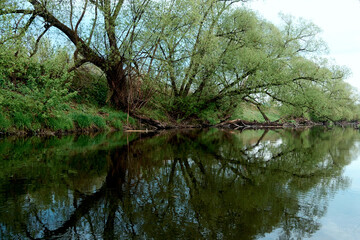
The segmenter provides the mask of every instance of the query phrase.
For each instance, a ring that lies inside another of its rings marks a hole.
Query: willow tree
[[[272,99],[283,103],[299,104],[290,98],[280,94],[285,89],[293,88],[293,93],[301,98],[309,96],[301,91],[295,92],[296,87],[316,85],[318,93],[327,91],[322,86],[327,82],[334,80],[343,81],[345,74],[340,71],[333,71],[332,66],[323,64],[323,60],[317,60],[315,56],[326,51],[326,45],[318,36],[321,30],[312,23],[301,19],[297,20],[288,16],[282,16],[284,24],[280,28],[261,19],[252,12],[243,8],[234,6],[231,2],[225,1],[208,2],[200,5],[197,1],[186,0],[173,2],[159,1],[154,4],[154,13],[160,13],[160,19],[154,18],[147,21],[144,26],[148,32],[156,32],[158,37],[156,43],[152,48],[147,62],[148,70],[153,73],[152,78],[166,86],[164,93],[166,101],[165,108],[176,116],[187,116],[196,115],[207,109],[212,108],[219,112],[230,112],[241,101],[252,102],[261,111],[261,99]]]
[[[188,116],[212,104],[220,101],[229,96],[227,93],[249,75],[254,72],[252,65],[255,60],[252,54],[238,52],[242,50],[252,49],[261,36],[260,24],[255,15],[248,11],[240,9],[234,5],[234,1],[206,1],[202,4],[196,1],[187,0],[185,1],[174,1],[171,5],[166,1],[160,1],[155,4],[154,12],[161,12],[161,18],[146,22],[145,28],[150,32],[158,32],[158,38],[149,56],[148,67],[157,70],[152,72],[152,78],[164,85],[165,107],[176,116]],[[235,58],[247,58],[240,64]]]
[[[127,104],[129,75],[130,70],[133,58],[128,58],[132,51],[131,45],[135,40],[135,36],[137,27],[146,8],[150,0],[134,1],[88,0],[82,1],[65,0],[63,1],[46,1],[30,0],[28,1],[8,1],[6,5],[11,7],[2,11],[2,14],[16,14],[21,15],[21,19],[16,23],[21,27],[23,32],[31,30],[30,25],[43,25],[43,31],[38,33],[37,43],[51,29],[56,29],[62,33],[66,38],[72,42],[76,49],[74,56],[75,62],[73,67],[77,67],[87,62],[91,63],[100,68],[106,75],[109,86],[112,91],[111,100],[118,108],[124,109]],[[122,29],[118,29],[124,19],[130,20],[128,24],[124,25]]]
[[[83,1],[65,0],[22,0],[14,1],[2,1],[1,15],[7,15],[14,14],[18,16],[18,20],[13,22],[23,33],[35,29],[30,26],[36,26],[37,31],[30,33],[39,35],[36,41],[37,45],[41,38],[53,29],[61,33],[73,44],[76,49],[74,56],[75,62],[75,68],[87,62],[94,64],[106,74],[107,81],[111,91],[111,102],[121,109],[128,108],[130,90],[135,82],[143,79],[148,72],[140,72],[140,66],[152,51],[159,38],[152,33],[144,32],[144,21],[159,20],[157,11],[153,15],[149,15],[150,11],[157,3],[149,0],[87,0]],[[193,0],[192,4],[198,6],[205,5],[203,20],[207,19],[214,7],[220,4],[227,5],[247,0],[231,1],[223,1],[219,2],[214,0],[199,1]],[[187,72],[190,82],[183,85],[182,92],[189,92],[194,73],[199,69],[199,63],[193,66]],[[164,1],[169,5],[179,4],[181,1]],[[201,27],[198,31],[198,38],[202,32]],[[216,23],[216,18],[211,21]],[[39,31],[40,27],[44,30]]]

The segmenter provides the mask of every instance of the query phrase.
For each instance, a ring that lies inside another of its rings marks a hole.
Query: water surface
[[[332,129],[314,128],[310,130],[243,131],[202,130],[174,131],[144,135],[115,133],[92,136],[75,136],[19,139],[13,138],[0,139],[0,239],[309,239],[360,239],[360,174],[360,133],[353,129]]]

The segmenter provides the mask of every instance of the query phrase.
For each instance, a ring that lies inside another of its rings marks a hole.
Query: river
[[[226,131],[217,129],[197,130],[183,130],[141,134],[112,133],[106,134],[38,138],[40,137],[22,138],[8,137],[0,139],[0,239],[360,239],[360,132],[350,128],[336,128],[329,130],[322,128],[307,129]]]

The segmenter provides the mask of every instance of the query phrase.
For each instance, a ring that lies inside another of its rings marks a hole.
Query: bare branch
[[[38,45],[41,39],[50,28],[52,26],[49,26],[45,25],[45,29],[39,36],[36,41],[34,51],[30,54],[30,58],[34,56],[37,52],[38,48]]]
[[[84,64],[88,62],[90,62],[86,59],[81,59],[77,61],[76,61],[74,65],[74,66],[69,69],[68,70],[69,73],[75,70],[80,67]]]
[[[116,19],[119,14],[120,11],[123,4],[124,0],[119,0],[116,6],[114,13],[113,13],[112,17]]]
[[[22,9],[19,9],[15,10],[0,10],[0,15],[13,14],[33,14],[36,12],[33,10]]]
[[[23,36],[35,19],[36,17],[36,15],[33,11],[33,14],[29,19],[23,28],[22,27],[20,31],[17,35],[16,33],[12,36],[9,37],[5,39],[1,42],[0,43],[1,44],[3,44],[8,41],[12,39],[15,39]],[[18,24],[19,24],[18,22],[17,26],[18,28]]]
[[[75,27],[75,32],[77,35],[77,31],[80,24],[85,14],[87,8],[88,0],[86,0],[85,3],[82,14],[81,15]]]
[[[69,15],[70,19],[70,25],[72,30],[74,30],[73,23],[73,0],[70,0],[70,17]]]
[[[94,20],[91,31],[90,32],[89,38],[88,41],[88,46],[91,43],[92,37],[94,33],[96,24],[97,23],[98,11],[98,0],[96,0],[95,9],[95,13]]]

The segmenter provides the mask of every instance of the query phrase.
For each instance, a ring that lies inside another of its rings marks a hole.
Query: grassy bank
[[[123,112],[115,110],[111,108],[86,101],[82,97],[82,101],[68,101],[60,102],[54,107],[49,107],[49,103],[54,99],[50,98],[41,99],[33,92],[24,95],[22,91],[18,91],[7,89],[0,89],[0,132],[3,134],[13,134],[17,135],[32,134],[48,134],[74,132],[92,132],[97,131],[120,130],[136,125],[135,120]]]
[[[99,107],[81,104],[71,104],[72,106],[57,115],[51,115],[44,117],[38,115],[37,113],[28,111],[20,111],[16,112],[2,108],[0,115],[0,132],[3,134],[15,135],[34,134],[46,134],[65,133],[86,132],[109,131],[120,130],[136,127],[136,121],[125,113],[113,109],[108,107]]]
[[[87,132],[141,128],[140,124],[126,113],[116,110],[110,106],[112,92],[109,88],[108,83],[103,72],[93,65],[86,64],[75,70],[71,71],[73,64],[67,49],[60,49],[53,51],[44,48],[31,58],[27,56],[27,51],[21,43],[15,50],[0,45],[0,107],[0,133],[21,135],[28,134],[45,134]],[[248,121],[265,122],[264,117],[256,106],[239,98],[212,103],[198,97],[172,98],[172,93],[166,86],[162,89],[151,89],[149,96],[145,94],[150,87],[143,80],[136,89],[130,89],[133,97],[131,102],[129,97],[129,108],[144,119],[159,120],[159,126],[174,127],[205,126],[214,125],[226,119],[240,119]],[[310,115],[308,109],[285,108],[270,102],[261,104],[261,109],[271,121],[277,121],[286,122],[299,117],[307,118],[314,121],[321,120],[318,115]]]
[[[108,106],[107,99],[109,92],[105,78],[95,68],[85,67],[69,72],[70,65],[68,53],[64,50],[54,51],[51,56],[35,56],[28,59],[21,46],[17,56],[10,50],[0,47],[0,56],[4,60],[0,66],[0,132],[4,134],[48,134],[74,132],[88,132],[114,130],[119,130],[136,125],[135,120],[123,112],[114,109]]]
[[[234,111],[234,112],[231,117],[230,120],[241,119],[247,121],[265,122],[264,118],[260,112],[254,105],[246,103],[241,103]],[[272,122],[275,121],[280,120],[280,119],[285,116],[282,116],[280,111],[274,107],[265,107],[263,110],[266,115]]]

